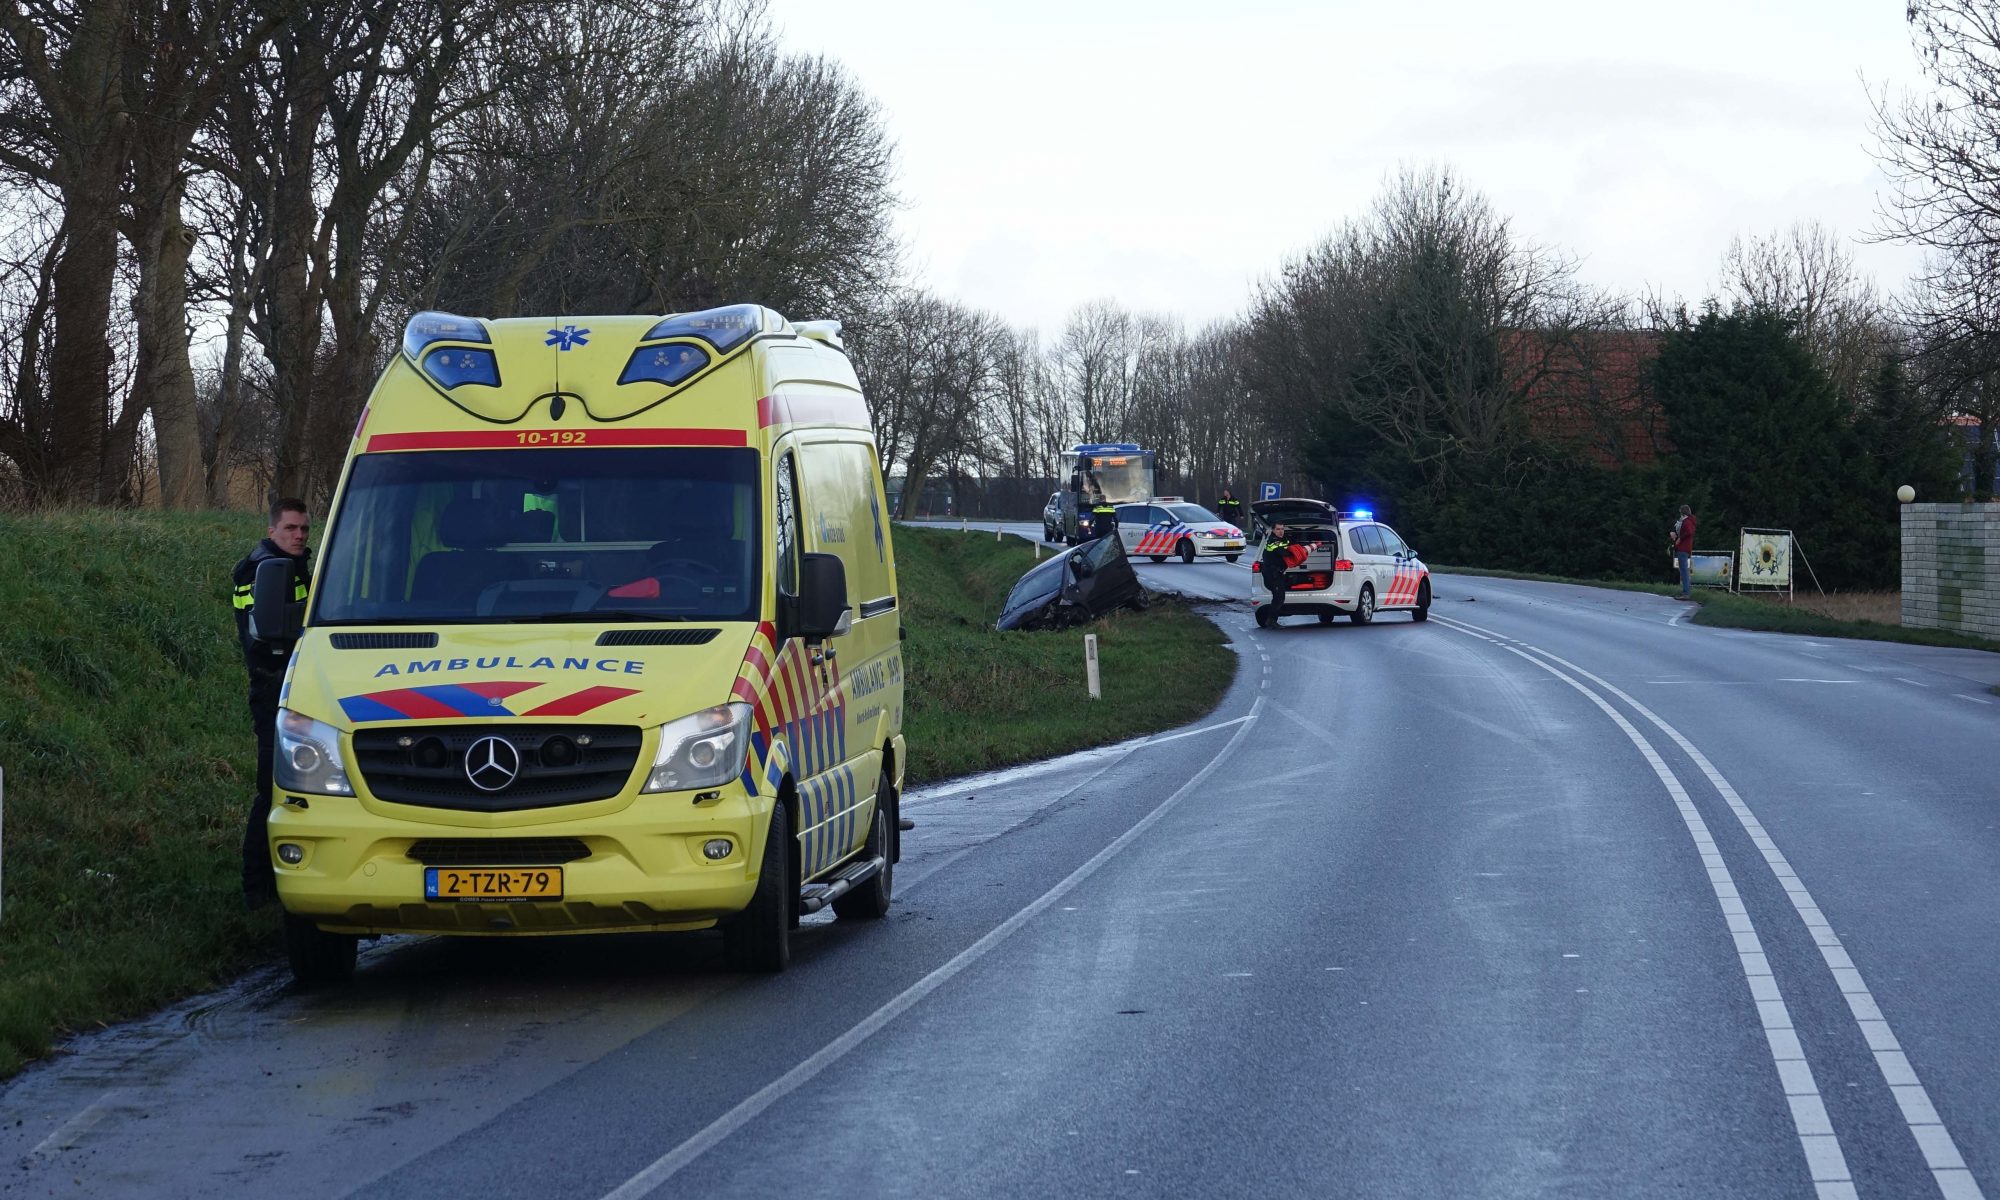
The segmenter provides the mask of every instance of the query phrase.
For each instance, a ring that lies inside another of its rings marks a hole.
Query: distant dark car
[[[1139,600],[1142,593],[1138,578],[1114,536],[1087,541],[1058,554],[1024,574],[1008,596],[996,627],[1001,630],[1058,629],[1081,624]]]

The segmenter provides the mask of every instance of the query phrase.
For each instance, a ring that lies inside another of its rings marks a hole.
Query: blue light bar
[[[460,348],[442,348],[425,352],[419,363],[423,372],[447,390],[466,384],[476,384],[494,387],[500,386],[500,378],[495,354],[491,350]]]
[[[1137,452],[1142,449],[1138,444],[1128,443],[1102,443],[1100,444],[1079,444],[1072,447],[1072,452],[1079,455],[1105,453],[1126,453]]]
[[[419,361],[428,345],[441,341],[463,342],[490,345],[490,339],[482,320],[436,311],[424,311],[416,314],[407,322],[401,346],[412,362]]]
[[[706,342],[721,353],[727,354],[764,329],[763,312],[759,306],[746,304],[717,308],[694,313],[681,314],[663,319],[647,332],[642,341],[652,341],[669,338],[692,337]]]
[[[657,346],[642,346],[633,352],[618,380],[619,385],[648,382],[673,386],[685,381],[710,363],[712,357],[702,347],[685,343]]]
[[[1367,520],[1372,520],[1373,516],[1372,510],[1366,509],[1357,509],[1352,511],[1352,516],[1358,519]]]

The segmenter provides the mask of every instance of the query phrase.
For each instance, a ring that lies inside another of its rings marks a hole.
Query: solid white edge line
[[[1756,846],[1814,940],[1898,1104],[1941,1193],[1950,1200],[1983,1200],[1983,1194],[1899,1045],[1889,1025],[1827,919],[1746,803],[1714,765],[1681,733],[1627,693],[1574,663],[1524,641],[1518,644],[1601,685],[1672,739],[1712,784]],[[1505,637],[1497,632],[1466,624],[1466,628]]]
[[[1437,618],[1456,632],[1484,640],[1557,677],[1590,700],[1616,724],[1638,750],[1669,793],[1693,841],[1736,946],[1745,983],[1758,1014],[1810,1176],[1822,1200],[1853,1194],[1852,1178],[1778,984],[1765,957],[1752,920],[1704,820],[1679,779],[1652,744],[1607,700],[1574,678],[1514,646],[1511,640],[1448,618]]]
[[[1204,767],[1164,801],[1051,889],[774,1081],[766,1085],[603,1197],[603,1200],[636,1200],[650,1193],[745,1124],[812,1079],[893,1020],[981,958],[1093,874],[1157,822],[1214,772],[1253,727],[1264,700],[1259,696],[1231,739]]]

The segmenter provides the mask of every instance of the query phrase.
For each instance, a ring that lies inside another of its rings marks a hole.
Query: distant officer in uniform
[[[1241,529],[1247,529],[1243,520],[1243,505],[1241,500],[1234,497],[1231,489],[1225,488],[1216,502],[1215,507],[1217,514],[1221,519]]]
[[[1092,492],[1092,538],[1115,536],[1118,524],[1116,507],[1105,498],[1100,489]]]
[[[1290,582],[1288,572],[1305,562],[1308,552],[1306,545],[1294,542],[1288,537],[1287,528],[1282,522],[1273,525],[1269,538],[1262,548],[1259,570],[1265,586],[1272,596],[1271,603],[1265,611],[1264,623],[1274,628],[1284,615],[1286,593]]]
[[[293,647],[289,644],[259,641],[251,636],[249,619],[253,586],[259,564],[270,559],[287,559],[293,566],[293,602],[303,602],[309,594],[311,565],[307,542],[310,524],[304,501],[287,497],[272,504],[266,537],[234,567],[232,597],[236,627],[249,680],[248,703],[257,742],[257,781],[243,843],[243,885],[247,904],[253,908],[276,900],[275,878],[265,829],[272,797],[275,730],[282,683]]]

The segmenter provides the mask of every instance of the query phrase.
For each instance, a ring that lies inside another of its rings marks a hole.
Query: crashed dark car
[[[1136,605],[1142,597],[1141,585],[1115,536],[1087,541],[1058,554],[1025,573],[1010,592],[996,626],[1000,630],[1059,629],[1088,622],[1123,605]]]

